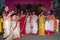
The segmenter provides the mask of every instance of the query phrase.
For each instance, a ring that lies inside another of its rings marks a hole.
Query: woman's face
[[[33,12],[33,15],[35,15],[35,12]]]
[[[48,15],[47,18],[47,20],[51,20],[51,15]]]
[[[41,12],[41,15],[43,15],[43,12]]]
[[[55,16],[56,15],[52,14],[51,17],[54,18]]]
[[[29,15],[29,13],[26,14]]]
[[[9,8],[7,7],[5,7],[5,11],[8,12],[9,10]]]
[[[31,13],[30,14],[31,16]]]
[[[21,14],[23,14],[23,11],[21,11]]]

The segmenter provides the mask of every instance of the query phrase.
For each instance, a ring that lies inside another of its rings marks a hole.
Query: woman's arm
[[[4,16],[4,20],[5,20],[9,17],[15,12],[13,11],[11,12],[5,17]]]
[[[16,20],[20,20],[22,18],[17,17]]]

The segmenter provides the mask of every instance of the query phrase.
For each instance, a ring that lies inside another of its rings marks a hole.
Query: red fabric
[[[48,35],[48,34],[51,35],[55,33],[52,31],[47,30],[47,32],[45,29],[45,34]]]
[[[25,32],[25,28],[26,22],[25,21],[25,17],[22,17],[20,20],[20,30],[21,32],[20,33],[24,35],[27,34]]]

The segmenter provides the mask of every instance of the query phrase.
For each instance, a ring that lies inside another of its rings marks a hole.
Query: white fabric
[[[3,37],[5,38],[6,37],[10,34],[10,36],[6,39],[4,40],[12,40],[12,30],[11,26],[12,28],[11,23],[11,17],[8,17],[8,19],[4,20],[3,25],[4,33]]]
[[[31,29],[30,20],[30,16],[28,16],[26,22],[26,34],[30,34],[31,33]]]
[[[38,17],[36,15],[32,15],[31,19],[31,23],[32,31],[33,34],[36,34],[38,30],[38,26],[37,21]]]
[[[54,23],[50,20],[46,20],[45,25],[45,30],[49,31],[47,30],[51,31],[54,31]]]
[[[19,37],[20,39],[20,30],[19,26],[20,28],[19,22],[17,23],[16,19],[16,15],[15,14],[12,18],[12,28],[14,29],[15,25],[16,27],[16,22],[17,24],[17,26],[15,30],[14,30],[13,29],[13,33],[14,38],[18,38]]]
[[[56,31],[59,32],[59,19],[57,19],[57,27]]]

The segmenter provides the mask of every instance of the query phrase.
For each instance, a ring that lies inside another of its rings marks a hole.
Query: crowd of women
[[[22,10],[21,9],[20,13],[16,13],[15,11],[8,12],[9,10],[9,9],[6,5],[4,12],[2,14],[3,18],[0,17],[0,33],[3,31],[4,32],[3,37],[5,40],[20,40],[20,36],[31,35],[29,34],[33,34],[37,35],[35,34],[40,35],[53,35],[55,31],[56,32],[57,31],[58,33],[59,29],[58,26],[59,28],[59,21],[58,17],[56,17],[53,13],[48,15],[49,16],[45,16],[44,14],[44,11],[43,11],[40,13],[39,13],[38,17],[35,12],[35,11],[23,13],[25,12]],[[3,29],[3,30],[2,31],[2,29]]]

